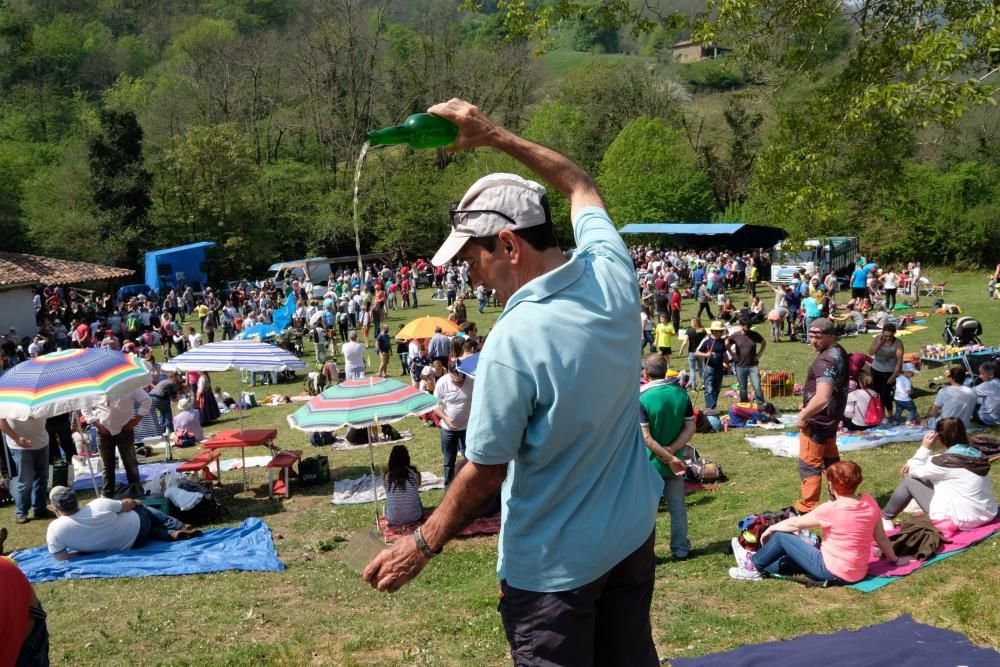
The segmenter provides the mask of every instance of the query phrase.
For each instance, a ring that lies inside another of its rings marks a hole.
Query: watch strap
[[[424,538],[421,531],[421,528],[417,528],[413,535],[416,545],[423,555],[429,559],[441,554],[442,549],[435,551],[431,550]]]

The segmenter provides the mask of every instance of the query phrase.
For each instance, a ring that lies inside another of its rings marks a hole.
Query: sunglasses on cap
[[[517,225],[517,221],[500,211],[488,209],[479,209],[475,210],[471,209],[460,210],[458,207],[459,203],[455,201],[449,208],[450,218],[452,227],[456,229],[459,223],[458,218],[459,215],[479,214],[490,214],[495,215],[507,221],[513,225]]]

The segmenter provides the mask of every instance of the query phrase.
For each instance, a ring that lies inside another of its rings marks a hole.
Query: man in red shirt
[[[669,302],[669,306],[671,319],[675,331],[680,331],[681,296],[678,287],[672,287],[671,290]]]
[[[89,325],[85,323],[81,323],[75,328],[77,341],[76,347],[83,348],[87,348],[92,347],[92,340],[91,331]]]

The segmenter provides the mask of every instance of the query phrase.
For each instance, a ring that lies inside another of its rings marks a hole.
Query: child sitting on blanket
[[[884,558],[895,564],[897,558],[883,527],[877,503],[870,494],[856,494],[863,479],[860,466],[850,461],[840,461],[826,470],[830,495],[835,499],[820,505],[807,514],[791,517],[769,527],[761,536],[762,547],[755,552],[748,552],[735,537],[731,542],[738,566],[729,569],[729,577],[740,580],[761,580],[767,575],[804,574],[812,579],[835,585],[855,583],[867,576],[872,540],[880,546]],[[795,533],[819,527],[823,529],[824,539],[818,548]]]
[[[421,520],[423,516],[423,509],[419,494],[421,475],[411,464],[409,452],[405,445],[396,445],[391,450],[386,470],[383,479],[386,495],[385,517],[389,525],[400,525],[413,523]]]

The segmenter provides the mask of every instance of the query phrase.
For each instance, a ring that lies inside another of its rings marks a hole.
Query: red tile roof
[[[82,262],[56,259],[32,255],[0,251],[0,288],[31,284],[54,285],[65,285],[127,277],[135,274],[133,270]]]

